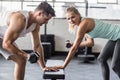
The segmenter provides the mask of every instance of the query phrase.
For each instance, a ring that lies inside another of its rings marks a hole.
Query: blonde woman
[[[68,64],[72,58],[75,54],[75,53],[79,46],[92,46],[94,45],[93,40],[95,38],[101,38],[108,39],[108,42],[107,43],[101,52],[98,58],[99,61],[101,65],[102,69],[103,76],[103,80],[110,80],[109,77],[110,73],[109,68],[107,61],[110,56],[113,56],[112,61],[112,68],[116,74],[120,77],[120,25],[107,23],[99,20],[97,19],[87,18],[83,18],[80,14],[78,10],[74,7],[68,7],[66,13],[66,17],[68,21],[69,25],[69,30],[72,31],[73,31],[75,27],[78,27],[77,30],[76,38],[69,51],[68,55],[65,60],[64,64],[61,66],[57,66],[57,68],[62,68],[64,69]],[[85,34],[87,34],[88,38],[87,40],[82,42],[82,40]]]

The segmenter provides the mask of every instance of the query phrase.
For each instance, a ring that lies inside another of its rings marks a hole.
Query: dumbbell
[[[65,44],[66,42],[66,47],[69,48],[73,45],[70,43],[70,40],[66,40]]]
[[[32,51],[29,55],[28,61],[31,63],[36,63],[40,56],[38,52],[33,51],[33,53]]]

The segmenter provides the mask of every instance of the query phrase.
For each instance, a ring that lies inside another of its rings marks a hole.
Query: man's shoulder
[[[29,11],[25,10],[20,10],[16,12],[20,13],[20,15],[26,18],[29,16]]]

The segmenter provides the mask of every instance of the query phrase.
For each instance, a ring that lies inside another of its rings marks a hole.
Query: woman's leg
[[[9,58],[9,59],[14,61],[15,62],[14,75],[14,80],[24,80],[25,70],[26,64],[26,60],[22,57],[18,55],[11,55]]]
[[[108,41],[107,43],[101,52],[98,58],[98,60],[101,66],[102,70],[103,80],[110,80],[109,77],[110,79],[110,74],[109,67],[107,61],[110,56],[112,56],[114,50],[115,42],[113,41]]]
[[[114,51],[112,62],[112,68],[116,73],[119,77],[120,79],[120,39],[118,40],[117,40]]]

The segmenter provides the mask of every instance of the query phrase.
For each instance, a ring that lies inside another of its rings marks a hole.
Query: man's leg
[[[98,58],[98,60],[101,66],[102,70],[103,80],[111,80],[109,79],[110,77],[110,73],[109,66],[107,62],[108,58],[111,56],[112,56],[114,49],[115,43],[117,42],[112,41],[108,41],[107,43],[101,52]]]
[[[15,62],[14,75],[14,80],[24,80],[25,70],[26,64],[26,60],[22,57],[18,55],[11,55],[9,58],[9,59],[14,61]]]
[[[3,41],[0,37],[0,53],[4,56],[6,60],[13,60],[15,62],[14,75],[14,80],[24,80],[24,76],[25,72],[26,61],[22,56],[14,54],[9,53],[8,51],[2,48],[2,41]],[[15,43],[14,44],[17,46]]]

